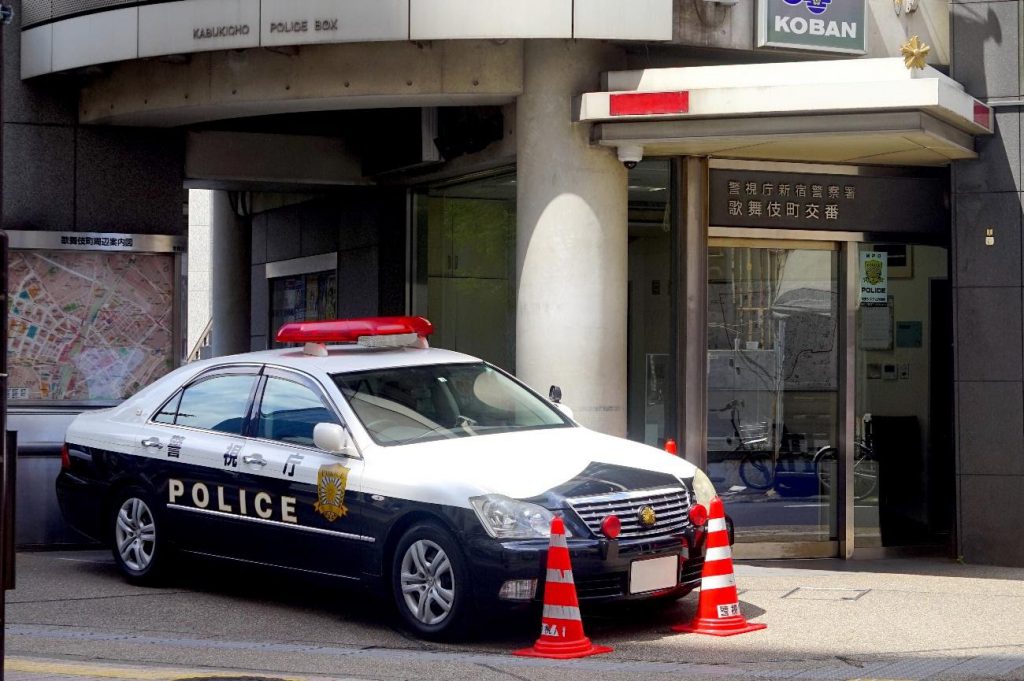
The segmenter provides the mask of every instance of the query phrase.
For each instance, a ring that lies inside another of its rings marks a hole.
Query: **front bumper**
[[[656,541],[648,541],[641,539],[617,541],[602,539],[570,537],[567,542],[569,549],[577,595],[581,602],[599,602],[621,600],[640,600],[675,593],[680,596],[699,586],[704,557],[702,533],[690,531],[683,535]],[[524,601],[499,601],[498,594],[503,583],[508,580],[538,579],[538,586],[534,601],[542,600],[548,545],[548,540],[497,541],[483,535],[466,539],[467,556],[472,568],[477,601],[513,605]],[[674,555],[679,561],[679,578],[677,587],[660,591],[631,594],[629,590],[630,567],[633,561]]]

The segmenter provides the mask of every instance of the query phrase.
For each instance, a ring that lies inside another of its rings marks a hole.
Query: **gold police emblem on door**
[[[318,500],[314,505],[315,510],[331,522],[347,514],[347,509],[343,504],[347,483],[348,469],[340,464],[333,464],[320,467],[318,474],[317,495]]]

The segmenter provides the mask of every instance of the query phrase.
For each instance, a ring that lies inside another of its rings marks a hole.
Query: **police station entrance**
[[[949,547],[952,527],[952,489],[950,317],[948,258],[942,234],[948,224],[940,175],[862,174],[863,169],[828,169],[788,167],[786,173],[748,164],[737,168],[710,168],[706,264],[706,384],[704,388],[707,468],[735,523],[738,557],[801,557],[871,555],[895,547]],[[884,199],[893,183],[908,193],[903,209]]]

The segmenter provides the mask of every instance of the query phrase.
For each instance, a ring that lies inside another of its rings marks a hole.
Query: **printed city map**
[[[9,261],[9,380],[8,397],[12,400],[79,401],[116,401],[124,399],[172,368],[173,256],[126,253],[47,251],[11,251]]]

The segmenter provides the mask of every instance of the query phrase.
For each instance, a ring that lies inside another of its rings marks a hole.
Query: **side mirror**
[[[574,414],[572,409],[567,405],[560,403],[556,403],[556,407],[566,416],[570,419],[574,421]]]
[[[350,455],[350,451],[352,447],[352,441],[346,429],[338,424],[325,422],[316,424],[314,428],[314,443],[316,447],[329,452],[339,454]]]

